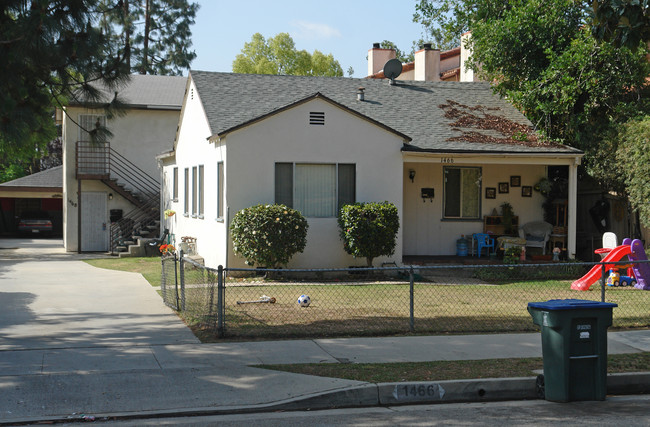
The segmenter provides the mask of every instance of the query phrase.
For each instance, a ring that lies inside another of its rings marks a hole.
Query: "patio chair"
[[[526,240],[525,246],[528,248],[542,248],[542,254],[545,255],[546,247],[553,229],[552,225],[544,221],[534,221],[524,224],[519,230],[519,234],[521,238]]]
[[[477,254],[480,259],[482,249],[485,248],[487,249],[487,254],[489,257],[491,250],[495,251],[495,240],[489,234],[485,233],[473,233],[472,237],[477,243]]]

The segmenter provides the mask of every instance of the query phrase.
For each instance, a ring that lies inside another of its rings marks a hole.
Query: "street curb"
[[[215,408],[193,408],[135,412],[118,412],[107,414],[89,414],[76,417],[66,416],[36,417],[0,421],[0,426],[86,421],[83,416],[90,417],[97,421],[106,420],[128,420],[141,419],[257,413],[283,411],[317,410],[342,408],[423,404],[465,403],[516,400],[537,400],[536,377],[520,377],[518,378],[497,378],[441,381],[435,382],[403,382],[368,384],[297,397],[281,401],[264,404]],[[607,374],[607,395],[639,394],[650,393],[650,372]]]

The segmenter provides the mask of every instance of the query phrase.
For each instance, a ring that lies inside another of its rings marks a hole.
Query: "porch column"
[[[581,160],[578,156],[569,166],[568,189],[568,196],[567,241],[567,257],[570,259],[575,259],[576,249],[576,222],[577,214],[576,216],[577,208],[577,170]]]

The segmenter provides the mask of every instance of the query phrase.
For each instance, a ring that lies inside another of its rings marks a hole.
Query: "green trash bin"
[[[612,310],[618,304],[574,299],[528,302],[528,310],[535,324],[541,327],[544,376],[543,383],[545,400],[560,402],[591,400],[605,400],[607,389],[607,328],[612,325]]]

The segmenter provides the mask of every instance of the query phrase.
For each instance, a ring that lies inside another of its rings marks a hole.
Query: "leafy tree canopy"
[[[633,207],[639,214],[640,221],[646,225],[650,225],[650,189],[650,170],[649,166],[650,160],[650,114],[630,121],[621,127],[620,132],[617,136],[620,140],[616,158],[618,169],[624,177],[629,199]]]
[[[196,54],[192,49],[191,28],[200,5],[183,0],[150,0],[144,1],[122,0],[117,3],[113,0],[101,0],[101,25],[105,32],[113,34],[114,42],[120,46],[120,52],[124,57],[131,71],[139,74],[181,75],[183,71],[189,69],[192,60],[196,58]]]
[[[54,127],[49,125],[55,106],[60,106],[78,90],[89,100],[97,99],[98,91],[91,86],[92,82],[100,82],[111,89],[128,78],[128,72],[115,44],[110,42],[110,38],[96,25],[98,13],[97,2],[93,0],[26,1],[22,0],[9,0],[0,3],[0,55],[3,65],[0,69],[0,133],[3,145],[14,145],[28,144],[38,138],[41,144],[56,137]]]
[[[638,48],[640,42],[650,43],[650,2],[647,0],[597,0],[592,2],[592,34],[596,39],[611,42],[616,46],[623,46],[633,49]]]
[[[310,54],[304,50],[297,50],[293,40],[288,33],[280,33],[267,40],[259,33],[252,35],[251,41],[245,44],[243,49],[233,62],[233,73],[295,75],[339,77],[343,76],[343,71],[338,61],[330,54],[326,55],[317,50]]]

